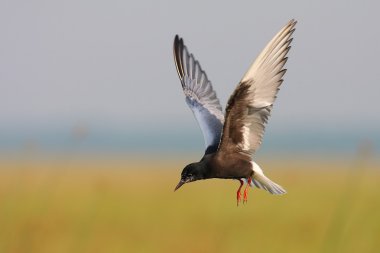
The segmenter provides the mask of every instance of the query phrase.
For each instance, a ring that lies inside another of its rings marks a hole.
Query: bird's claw
[[[241,198],[242,196],[240,191],[238,191],[237,194],[237,206],[239,206],[240,201],[241,203]]]
[[[237,206],[239,206],[239,204],[241,201],[241,189],[244,183],[241,179],[239,179],[240,185],[240,186],[237,191]]]
[[[244,192],[243,203],[243,204],[247,203],[248,199],[248,187],[247,187]]]

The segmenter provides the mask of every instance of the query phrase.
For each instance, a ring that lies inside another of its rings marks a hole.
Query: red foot
[[[252,180],[251,179],[250,177],[248,180],[248,182],[246,188],[245,187],[244,193],[243,204],[246,203],[247,203],[248,199],[248,190]]]
[[[241,200],[241,189],[244,183],[241,179],[239,179],[240,183],[240,187],[238,188],[237,195],[237,206],[238,206]]]

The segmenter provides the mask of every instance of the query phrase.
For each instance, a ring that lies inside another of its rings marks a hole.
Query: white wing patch
[[[249,139],[250,135],[250,123],[248,123],[242,127],[242,131],[243,137],[241,145],[242,150],[249,150],[250,148],[250,143]]]

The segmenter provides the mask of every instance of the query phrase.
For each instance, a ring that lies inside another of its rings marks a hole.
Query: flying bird
[[[287,192],[282,187],[266,177],[259,165],[253,161],[252,157],[259,148],[262,142],[264,131],[285,72],[284,66],[287,60],[287,54],[291,47],[292,35],[295,30],[296,20],[291,20],[280,30],[266,46],[247,71],[228,100],[224,115],[219,101],[211,83],[200,64],[184,45],[183,39],[176,34],[173,47],[175,64],[186,99],[186,102],[192,111],[202,131],[205,144],[205,153],[200,161],[188,165],[183,169],[179,183],[175,188],[176,192],[183,184],[199,180],[215,178],[239,180],[240,184],[236,194],[238,206],[242,198],[244,204],[248,199],[248,186],[263,189],[273,194],[283,194]],[[243,196],[241,193],[242,187],[246,183]]]

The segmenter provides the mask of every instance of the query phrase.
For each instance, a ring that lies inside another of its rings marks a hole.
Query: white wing
[[[287,70],[283,68],[287,60],[286,56],[290,48],[290,44],[292,40],[291,36],[297,21],[291,20],[267,45],[254,62],[244,76],[231,96],[227,105],[226,112],[226,116],[220,148],[221,149],[228,152],[242,152],[251,156],[261,145],[266,123],[269,117],[276,95],[283,80],[282,78]]]
[[[174,45],[173,49],[175,62],[177,70],[186,98],[186,102],[192,111],[202,131],[204,138],[206,150],[206,154],[215,152],[219,144],[224,121],[224,117],[222,112],[222,108],[210,81],[209,81],[205,72],[201,68],[199,62],[194,59],[193,55],[189,53],[181,38],[180,39],[177,34],[174,41]]]

